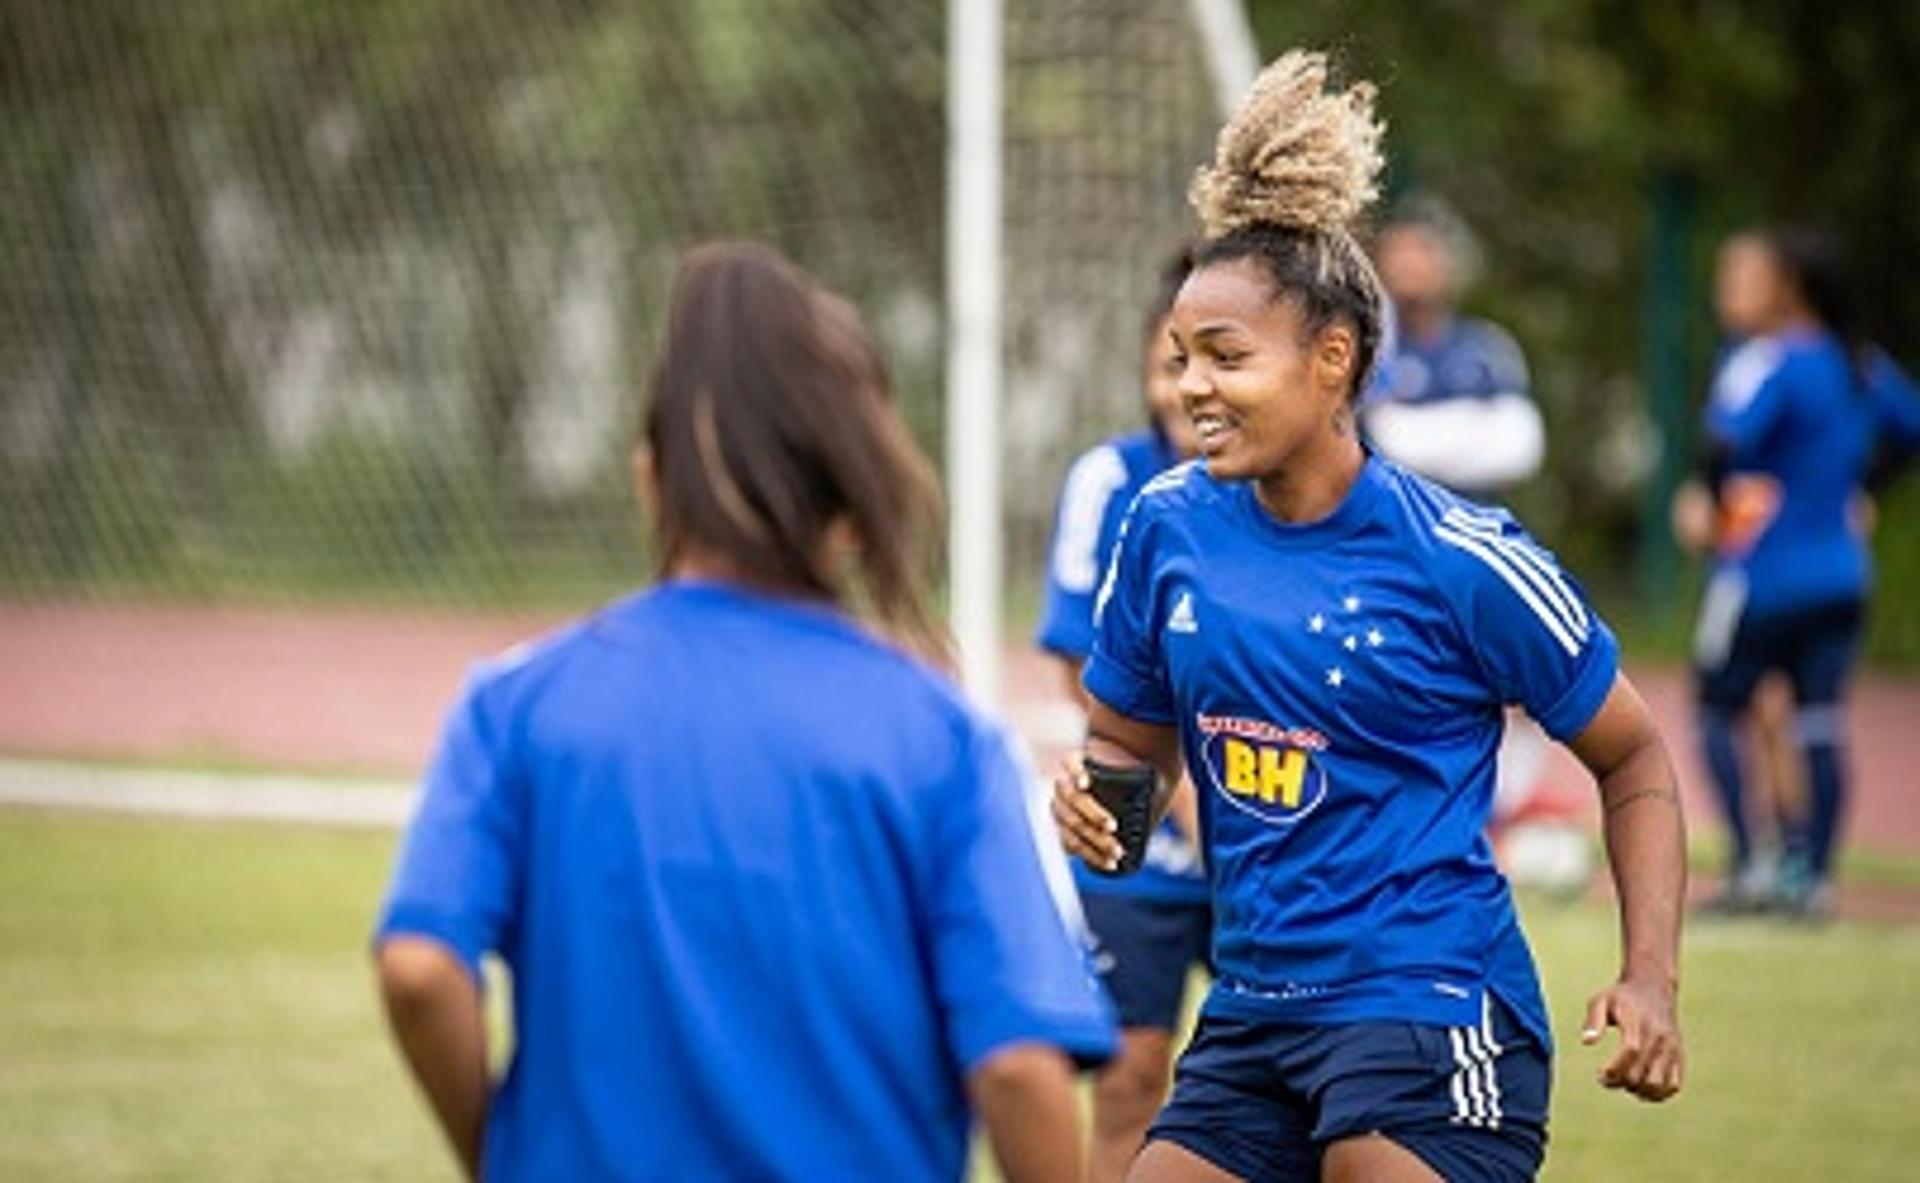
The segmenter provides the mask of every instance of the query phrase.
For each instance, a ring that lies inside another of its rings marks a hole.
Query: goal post
[[[1000,706],[1006,559],[1003,465],[1004,395],[1004,150],[1003,137],[1005,0],[954,0],[949,4],[947,234],[948,351],[946,361],[946,466],[949,497],[949,612],[964,682],[977,701]],[[1188,13],[1218,112],[1229,113],[1252,84],[1260,58],[1242,0],[1187,0]],[[1176,163],[1174,172],[1197,165],[1197,160]],[[1142,269],[1152,266],[1150,257],[1137,261]]]

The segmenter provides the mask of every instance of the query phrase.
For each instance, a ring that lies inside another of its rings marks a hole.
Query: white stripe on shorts
[[[1457,1068],[1450,1080],[1450,1089],[1456,1110],[1450,1119],[1453,1124],[1481,1125],[1478,1091],[1472,1079],[1474,1064],[1467,1051],[1464,1036],[1465,1028],[1448,1028],[1447,1030]]]
[[[1502,1049],[1493,1035],[1490,994],[1483,993],[1482,1035],[1487,1053],[1487,1058],[1484,1065],[1489,1099],[1488,1117],[1491,1129],[1499,1129],[1501,1117],[1501,1092],[1497,1077],[1497,1062]]]

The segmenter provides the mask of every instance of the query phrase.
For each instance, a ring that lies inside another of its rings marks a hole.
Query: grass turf
[[[391,858],[391,835],[156,822],[0,810],[0,1178],[11,1180],[452,1179],[448,1159],[382,1034],[366,970],[364,936]],[[1669,1107],[1640,1106],[1590,1083],[1599,1055],[1572,1045],[1585,996],[1612,968],[1612,916],[1599,906],[1530,903],[1527,920],[1548,982],[1561,1049],[1548,1180],[1889,1180],[1911,1178],[1914,1113],[1920,1112],[1920,1036],[1909,1016],[1920,995],[1920,929],[1845,923],[1815,932],[1744,923],[1694,926],[1689,936],[1684,1007],[1693,1064],[1689,1091]]]

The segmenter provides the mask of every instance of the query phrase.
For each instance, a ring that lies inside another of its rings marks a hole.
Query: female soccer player
[[[893,409],[876,355],[852,311],[767,248],[722,245],[694,251],[680,269],[651,383],[637,470],[663,561],[663,581],[480,671],[453,712],[403,847],[378,932],[378,972],[397,1041],[468,1173],[491,1179],[958,1179],[964,1170],[971,1101],[1010,1179],[1075,1179],[1082,1157],[1070,1057],[1100,1058],[1112,1049],[1111,1022],[1049,893],[1010,749],[932,669],[852,620],[841,606],[858,593],[889,633],[931,643],[915,560],[935,497],[932,476]],[[512,974],[514,1053],[497,1090],[489,1078],[478,966],[492,952]]]
[[[1718,512],[1714,564],[1703,600],[1696,640],[1697,687],[1703,745],[1733,841],[1728,893],[1719,902],[1736,910],[1767,901],[1804,918],[1819,919],[1831,909],[1830,884],[1845,793],[1843,690],[1855,656],[1870,578],[1869,557],[1858,513],[1863,485],[1875,485],[1893,470],[1888,461],[1920,449],[1920,413],[1911,384],[1885,356],[1865,346],[1843,280],[1838,249],[1818,232],[1792,230],[1742,235],[1728,244],[1722,270],[1738,277],[1735,319],[1754,333],[1722,366],[1707,406],[1708,482]],[[1771,901],[1760,899],[1743,803],[1743,775],[1736,733],[1763,676],[1783,672],[1794,690],[1794,740],[1801,751],[1810,808],[1804,821],[1789,826],[1784,861]]]
[[[1184,783],[1177,788],[1167,816],[1153,832],[1141,870],[1124,878],[1101,875],[1076,861],[1075,878],[1089,930],[1096,941],[1095,963],[1122,1025],[1120,1052],[1095,1078],[1089,1183],[1119,1183],[1139,1149],[1152,1117],[1165,1099],[1171,1075],[1174,1037],[1193,967],[1206,963],[1212,923],[1208,884],[1194,841],[1197,826],[1192,788]],[[1057,658],[1076,702],[1086,703],[1079,679],[1093,645],[1093,595],[1128,506],[1148,480],[1194,453],[1197,444],[1179,396],[1168,318],[1175,297],[1191,268],[1190,248],[1183,248],[1165,263],[1145,319],[1144,363],[1149,427],[1110,439],[1080,456],[1069,469],[1060,498],[1050,553],[1045,606],[1037,637],[1039,646]]]
[[[1172,313],[1182,392],[1204,458],[1152,481],[1134,504],[1099,597],[1099,633],[1085,679],[1093,700],[1085,759],[1158,770],[1165,785],[1185,762],[1196,784],[1215,907],[1215,982],[1195,1038],[1131,1177],[1143,1183],[1237,1178],[1354,1180],[1531,1179],[1543,1156],[1550,1074],[1548,1021],[1531,958],[1484,838],[1504,703],[1520,703],[1597,776],[1622,914],[1622,971],[1588,1006],[1583,1041],[1615,1025],[1623,1037],[1599,1080],[1652,1101],[1672,1096],[1684,1074],[1675,1000],[1684,875],[1683,829],[1668,756],[1639,696],[1619,672],[1615,641],[1566,575],[1503,511],[1484,509],[1366,453],[1354,431],[1352,402],[1378,342],[1381,294],[1371,266],[1347,228],[1373,196],[1380,134],[1369,86],[1328,93],[1322,57],[1292,52],[1270,66],[1221,135],[1216,159],[1193,191],[1208,236]],[[1070,850],[1094,864],[1116,866],[1122,849],[1077,759],[1055,781],[1054,814]]]

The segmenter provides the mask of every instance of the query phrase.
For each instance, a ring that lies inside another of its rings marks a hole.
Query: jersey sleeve
[[[931,880],[927,929],[932,935],[932,960],[950,1048],[967,1073],[998,1050],[1016,1043],[1035,1042],[1056,1046],[1082,1063],[1097,1063],[1113,1055],[1115,1030],[1080,943],[1073,937],[1049,887],[1026,802],[1026,786],[1017,761],[999,731],[978,722],[964,747],[955,783],[933,797]]]
[[[1552,554],[1537,544],[1507,514],[1450,509],[1435,531],[1446,559],[1442,574],[1444,593],[1450,596],[1469,651],[1475,656],[1499,702],[1524,707],[1554,739],[1567,740],[1583,730],[1601,707],[1619,671],[1618,645],[1610,630],[1588,604],[1582,588],[1563,571]]]
[[[377,929],[377,940],[402,935],[431,937],[455,952],[478,981],[481,958],[500,949],[514,918],[515,887],[525,832],[522,797],[500,754],[498,737],[488,724],[479,682],[471,686],[445,724],[438,750],[425,777],[417,809],[402,842],[394,875]]]
[[[1035,640],[1041,648],[1079,662],[1087,658],[1094,641],[1093,603],[1106,558],[1099,550],[1107,520],[1115,511],[1114,501],[1128,481],[1125,463],[1116,448],[1105,444],[1082,455],[1069,469],[1059,500],[1050,547],[1043,611]]]
[[[1783,353],[1778,343],[1762,337],[1745,343],[1731,353],[1715,380],[1706,413],[1706,427],[1715,441],[1729,450],[1736,461],[1756,448],[1783,414],[1787,393],[1783,378],[1786,368]]]
[[[1156,525],[1144,494],[1131,507],[1116,540],[1094,610],[1095,643],[1082,680],[1091,695],[1121,714],[1147,723],[1170,724],[1177,718],[1161,645],[1151,560]]]

